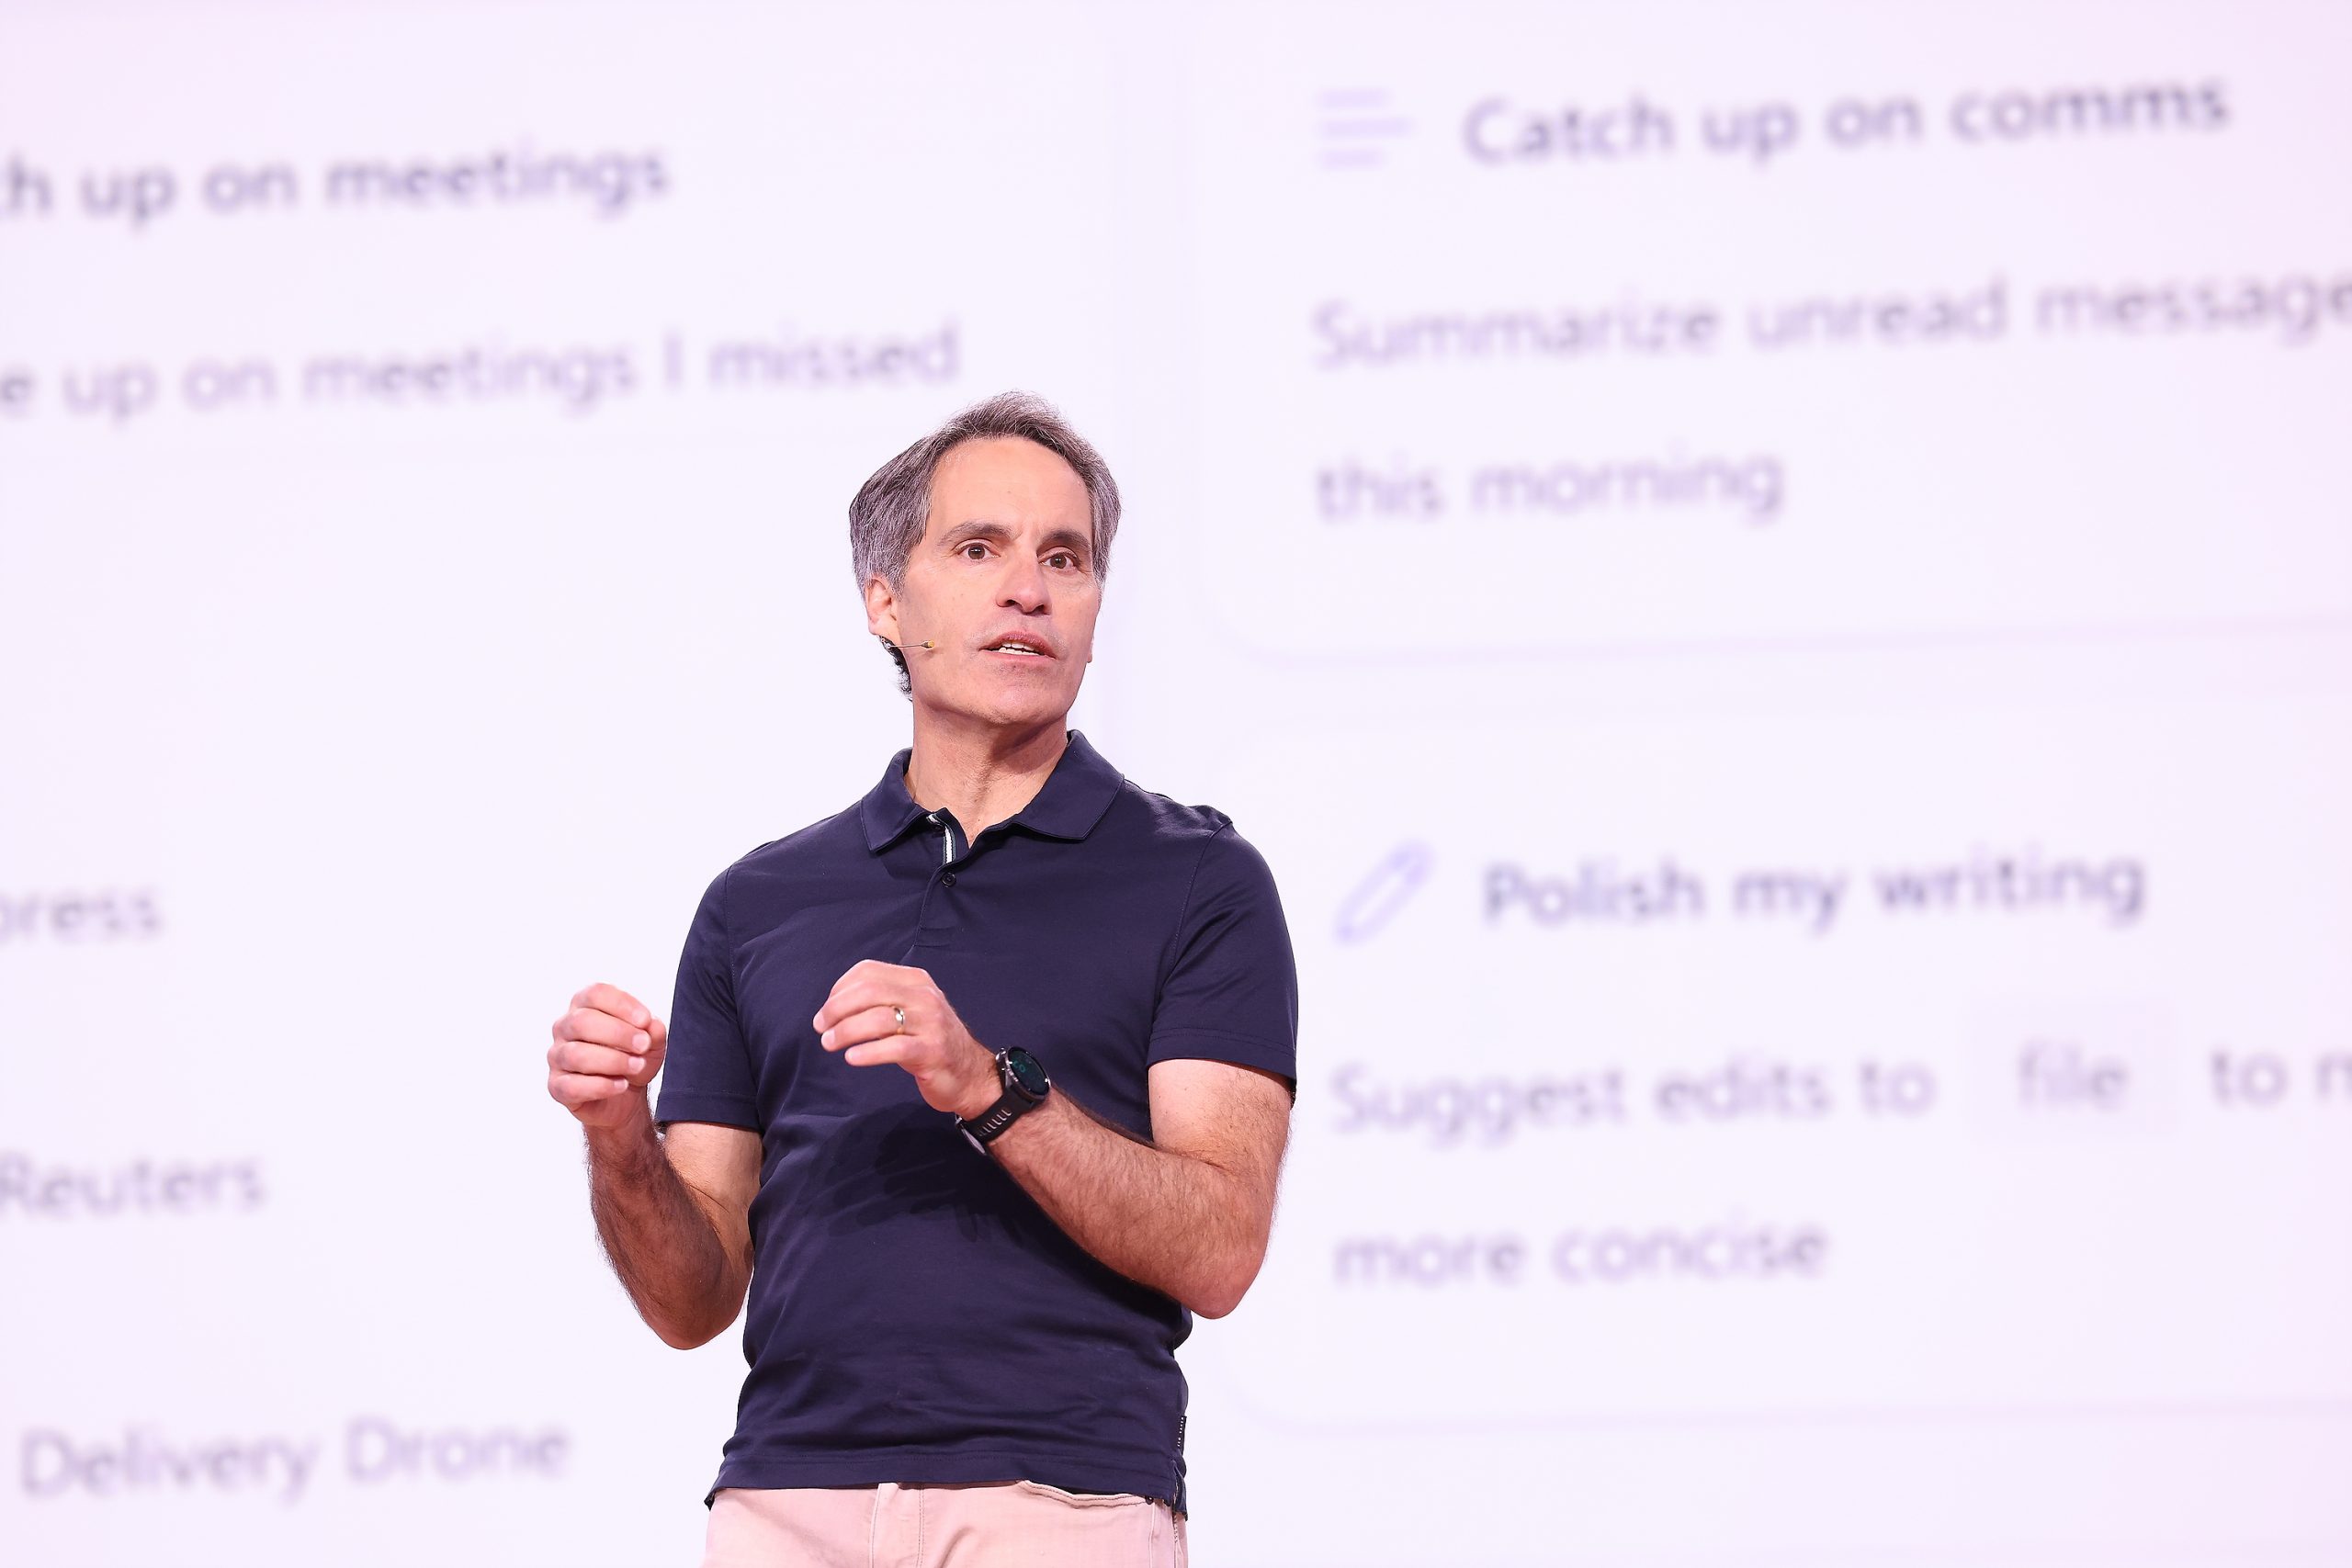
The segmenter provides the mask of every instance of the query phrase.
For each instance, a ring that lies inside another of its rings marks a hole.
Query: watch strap
[[[965,1133],[978,1145],[983,1147],[1007,1130],[1019,1116],[1040,1101],[1031,1100],[1014,1090],[1007,1089],[992,1106],[979,1116],[963,1123]]]
[[[1032,1096],[1015,1083],[1012,1069],[1003,1054],[999,1053],[997,1061],[1003,1091],[996,1102],[978,1116],[968,1120],[959,1120],[959,1127],[974,1146],[985,1153],[988,1145],[1008,1129],[1021,1115],[1043,1102],[1045,1094]]]

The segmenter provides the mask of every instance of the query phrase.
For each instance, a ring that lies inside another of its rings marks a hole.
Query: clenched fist
[[[618,1127],[643,1112],[645,1090],[662,1065],[666,1046],[666,1026],[631,995],[600,982],[575,994],[570,1009],[552,1026],[553,1043],[548,1052],[548,1093],[588,1128]]]

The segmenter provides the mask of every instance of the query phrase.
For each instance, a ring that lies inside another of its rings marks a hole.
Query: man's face
[[[922,706],[992,724],[1023,726],[1049,723],[1066,715],[1077,695],[1091,652],[1101,592],[1091,549],[1091,511],[1084,482],[1065,460],[1035,442],[1010,437],[970,440],[949,450],[934,471],[925,533],[910,554],[899,590],[876,578],[865,585],[870,629],[898,646],[908,662],[914,700]]]

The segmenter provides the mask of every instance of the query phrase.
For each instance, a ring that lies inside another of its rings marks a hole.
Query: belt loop
[[[888,1502],[898,1488],[895,1483],[882,1483],[876,1487],[869,1524],[868,1568],[879,1562],[880,1540]]]

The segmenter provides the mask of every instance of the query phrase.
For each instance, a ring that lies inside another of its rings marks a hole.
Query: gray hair
[[[902,587],[906,564],[927,526],[932,484],[939,463],[954,447],[971,440],[1007,437],[1026,439],[1059,456],[1078,473],[1089,495],[1091,522],[1091,569],[1098,581],[1103,580],[1121,511],[1119,491],[1102,457],[1042,397],[1013,389],[969,406],[886,463],[865,482],[849,505],[853,569],[860,588],[877,576],[896,590]],[[903,656],[884,638],[884,644],[898,669],[900,691],[911,693]]]

